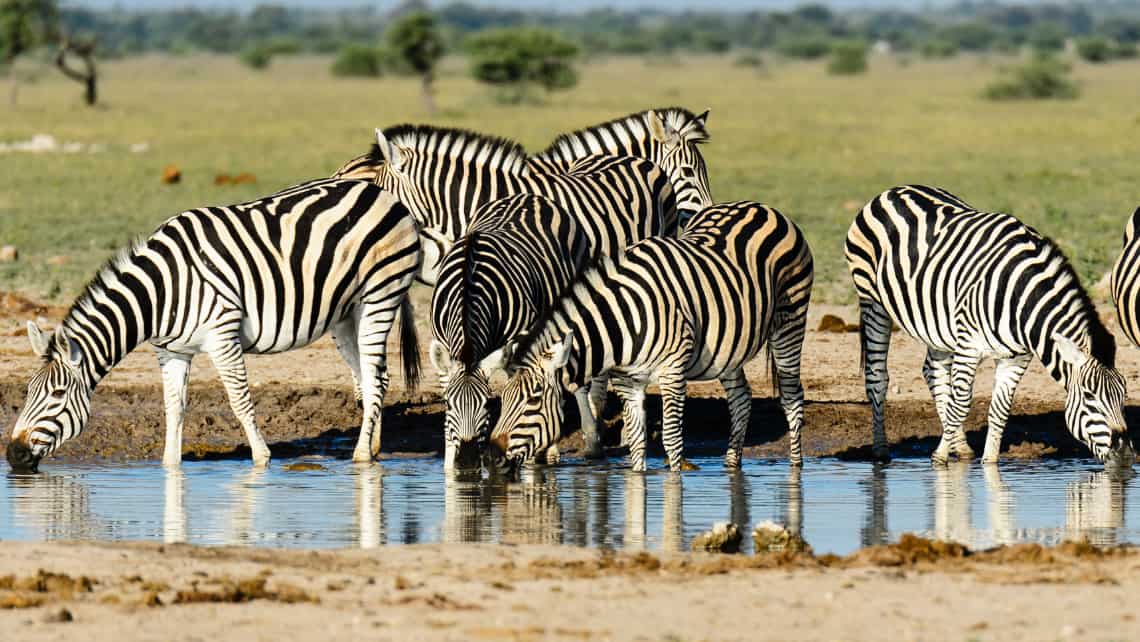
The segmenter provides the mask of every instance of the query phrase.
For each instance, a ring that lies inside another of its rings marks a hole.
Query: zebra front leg
[[[159,348],[157,352],[163,384],[166,432],[163,459],[163,466],[176,467],[180,465],[182,452],[184,417],[187,400],[187,384],[193,355],[175,353]]]
[[[999,457],[1003,432],[1008,420],[1016,389],[1031,360],[1030,355],[1020,355],[1015,357],[997,360],[994,385],[988,413],[988,428],[982,460],[983,464],[997,464]]]
[[[250,394],[242,347],[239,338],[235,334],[220,337],[208,346],[207,351],[222,382],[227,394],[231,408],[244,430],[251,449],[253,463],[257,466],[266,466],[270,459],[270,452],[255,423],[254,409]]]
[[[398,301],[389,308],[378,305],[367,306],[363,309],[357,325],[357,351],[360,356],[361,378],[360,377],[363,411],[361,430],[352,456],[355,463],[369,463],[379,456],[381,444],[383,400],[390,382],[386,358],[387,338],[393,324],[399,305]]]
[[[752,397],[750,387],[742,369],[720,377],[720,381],[725,391],[731,419],[731,430],[724,464],[726,468],[735,469],[740,467],[744,442],[747,430],[749,426]],[[799,465],[799,442],[797,429],[792,438],[793,465]]]
[[[890,459],[884,423],[884,409],[889,381],[887,362],[891,336],[892,322],[884,306],[871,300],[863,299],[860,303],[861,308],[860,331],[861,348],[863,353],[866,394],[872,407],[872,426],[873,434],[872,453],[875,460],[886,461]]]
[[[947,422],[947,410],[952,398],[952,390],[950,372],[954,353],[937,351],[929,348],[923,364],[922,372],[924,379],[930,391],[935,404],[937,415],[941,426]]]
[[[333,326],[331,335],[338,352],[349,368],[351,373],[354,387],[354,396],[358,408],[363,408],[363,400],[360,379],[361,375],[360,366],[360,356],[357,350],[357,322],[353,315]]]
[[[608,375],[592,379],[589,384],[578,389],[574,394],[581,420],[581,427],[584,443],[583,456],[589,459],[599,459],[604,457],[598,422],[601,415],[601,409],[608,385]],[[602,400],[596,403],[597,398]]]
[[[646,444],[647,440],[644,408],[646,381],[623,377],[615,377],[613,381],[613,386],[623,403],[623,430],[630,448],[630,459],[632,471],[643,473],[646,469]]]
[[[971,354],[955,354],[952,359],[950,378],[951,382],[951,399],[946,408],[946,419],[943,423],[943,434],[939,444],[932,456],[932,462],[936,465],[946,465],[951,454],[956,454],[960,460],[966,461],[973,457],[973,451],[967,444],[963,426],[969,412],[972,401],[973,385],[977,368],[981,360],[979,356]]]

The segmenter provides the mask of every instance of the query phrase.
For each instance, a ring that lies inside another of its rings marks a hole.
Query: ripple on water
[[[747,460],[740,471],[725,472],[716,458],[694,458],[701,470],[678,474],[662,470],[662,460],[651,460],[649,474],[631,473],[622,459],[601,463],[570,461],[557,467],[524,471],[521,482],[508,484],[477,477],[447,478],[439,458],[400,459],[361,468],[343,460],[310,457],[275,463],[267,470],[254,469],[245,461],[185,462],[180,470],[168,471],[156,463],[100,465],[48,463],[38,476],[0,476],[0,540],[134,540],[315,548],[439,542],[539,543],[628,549],[685,550],[694,536],[720,520],[747,527],[769,519],[802,534],[817,552],[847,553],[860,547],[896,540],[904,531],[958,541],[974,548],[1024,541],[1051,543],[1084,536],[1095,544],[1140,543],[1140,514],[1125,501],[1136,481],[1105,472],[1093,460],[1012,461],[997,468],[958,463],[936,470],[924,459],[897,460],[887,465],[829,459],[808,460],[802,470],[791,469],[784,460]]]

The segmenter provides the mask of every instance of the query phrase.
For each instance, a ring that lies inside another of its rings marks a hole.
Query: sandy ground
[[[327,337],[310,347],[284,354],[251,356],[247,359],[259,423],[276,458],[307,453],[347,454],[359,421],[347,370]],[[858,333],[817,331],[823,315],[836,315],[850,324],[858,321],[855,307],[816,305],[812,308],[804,354],[803,375],[807,398],[804,450],[808,456],[868,457],[870,443],[869,412],[858,362]],[[114,369],[96,391],[91,422],[83,436],[66,444],[56,456],[71,459],[160,459],[164,438],[159,373],[152,349],[145,344]],[[408,392],[395,371],[384,418],[383,449],[386,455],[440,452],[442,412],[437,382],[426,355],[431,333],[426,321],[428,291],[422,288],[415,291],[425,379],[419,391]],[[925,353],[918,343],[896,332],[890,358],[892,381],[888,404],[888,432],[895,456],[930,454],[941,432],[920,370]],[[1005,449],[1010,457],[1087,455],[1087,450],[1067,434],[1062,413],[1064,390],[1036,363],[1021,384],[1010,425],[1005,434]],[[199,356],[193,368],[184,450],[187,458],[248,456],[248,449],[207,357]],[[27,379],[38,365],[24,334],[24,319],[37,316],[49,323],[59,319],[65,310],[38,306],[9,295],[0,297],[0,405],[1,447],[23,401]],[[719,383],[692,383],[687,411],[686,448],[689,453],[721,453],[726,445],[729,420]],[[755,399],[746,452],[748,456],[787,456],[786,424],[772,397],[763,359],[758,359],[747,369]],[[993,367],[986,363],[978,379],[968,438],[976,451],[981,452]],[[1140,349],[1122,344],[1117,365],[1128,381],[1140,379]],[[560,447],[572,455],[581,442],[569,433]],[[651,422],[659,421],[660,401],[651,395],[649,406]],[[612,398],[607,414],[612,425],[621,412]],[[1116,324],[1111,310],[1101,310],[1111,329]],[[607,442],[616,446],[619,430],[610,429]],[[1140,407],[1130,409],[1131,420],[1140,420]],[[569,404],[568,425],[574,426],[573,404]]]
[[[864,550],[844,559],[782,553],[764,556],[611,554],[564,547],[480,545],[415,545],[371,551],[306,552],[150,545],[34,544],[8,543],[0,549],[0,630],[7,641],[67,640],[131,642],[138,640],[588,640],[1118,640],[1140,638],[1134,599],[1140,587],[1140,554],[1123,551],[1106,554],[1074,544],[1050,550],[1028,544],[966,557],[959,547],[918,540]]]

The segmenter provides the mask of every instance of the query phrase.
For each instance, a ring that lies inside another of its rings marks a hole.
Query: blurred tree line
[[[490,8],[462,2],[447,4],[433,11],[440,35],[450,50],[461,50],[475,33],[491,29],[544,27],[558,32],[590,54],[645,54],[681,51],[719,53],[735,48],[776,51],[791,57],[813,58],[827,55],[836,41],[887,42],[895,49],[943,57],[962,51],[1009,51],[1028,46],[1042,50],[1061,48],[1067,39],[1102,37],[1111,48],[1133,48],[1140,39],[1140,0],[1100,0],[1083,4],[1070,2],[1019,6],[970,1],[944,8],[834,11],[820,4],[807,4],[788,11],[726,12],[598,9],[575,14]],[[66,7],[59,9],[61,24],[70,32],[97,37],[102,56],[125,55],[147,51],[184,52],[192,49],[234,54],[256,47],[273,54],[301,52],[334,53],[351,44],[375,45],[378,35],[400,17],[429,10],[425,1],[409,0],[387,13],[373,7],[309,9],[263,4],[246,13],[222,10],[184,9],[162,11],[100,10]]]

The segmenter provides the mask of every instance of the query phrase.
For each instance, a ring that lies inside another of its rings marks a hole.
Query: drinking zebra
[[[922,186],[902,186],[886,191],[867,204],[854,220],[846,239],[846,255],[861,307],[861,341],[867,394],[872,406],[873,450],[876,458],[889,458],[882,411],[888,386],[887,355],[893,322],[929,347],[923,371],[944,431],[932,460],[943,465],[953,452],[965,460],[973,457],[962,426],[970,408],[975,373],[982,358],[994,357],[997,362],[983,461],[996,463],[1016,386],[1033,356],[1067,389],[1065,416],[1068,428],[1099,460],[1130,464],[1133,458],[1123,415],[1126,383],[1114,367],[1115,345],[1069,263],[1056,245],[1012,216],[978,211],[944,190]]]
[[[587,156],[600,154],[632,156],[652,161],[666,172],[674,189],[679,221],[683,227],[690,218],[702,209],[713,204],[706,165],[698,146],[710,140],[707,130],[708,109],[698,116],[680,106],[643,111],[559,136],[547,149],[531,158],[531,162],[551,170],[558,168],[566,170],[576,161]]]
[[[331,330],[339,350],[351,368],[363,401],[364,417],[353,460],[370,461],[379,451],[382,399],[387,388],[386,339],[398,313],[401,318],[401,343],[406,380],[414,387],[419,375],[419,357],[410,301],[406,294],[421,261],[415,222],[393,195],[365,182],[326,179],[304,183],[259,200],[237,205],[188,210],[164,222],[152,235],[132,243],[101,268],[52,334],[28,322],[29,340],[44,364],[33,376],[6,453],[14,470],[35,469],[39,461],[85,429],[94,386],[128,353],[145,340],[156,346],[162,373],[166,414],[165,465],[179,464],[187,382],[192,356],[203,351],[210,356],[249,442],[255,464],[266,465],[271,454],[255,424],[243,354],[282,352],[307,345]]]
[[[803,391],[798,372],[814,270],[811,254],[803,234],[788,218],[765,206],[747,201],[716,205],[697,214],[679,238],[651,238],[630,247],[619,260],[604,258],[581,274],[557,302],[545,320],[516,347],[508,367],[511,377],[503,396],[501,417],[491,437],[491,451],[500,464],[516,465],[558,438],[562,416],[560,402],[562,388],[574,391],[607,372],[621,399],[633,470],[645,470],[646,426],[644,416],[645,387],[655,379],[661,390],[663,406],[662,435],[670,468],[677,471],[688,467],[682,457],[682,418],[688,380],[720,379],[727,395],[732,424],[725,466],[738,467],[751,409],[751,391],[742,369],[767,344],[789,429],[791,462],[801,464],[800,434],[803,418]]]
[[[394,193],[408,207],[419,222],[424,252],[420,280],[435,285],[442,257],[456,240],[465,234],[475,212],[487,203],[520,193],[532,193],[548,197],[578,219],[595,255],[612,255],[640,239],[663,234],[674,234],[677,228],[677,214],[673,189],[664,171],[651,161],[625,156],[588,156],[556,171],[530,161],[518,143],[462,130],[423,126],[403,125],[377,132],[377,141],[370,153],[347,162],[333,177],[369,180]]]
[[[439,374],[447,405],[444,422],[445,467],[478,465],[477,443],[485,439],[490,429],[487,403],[491,395],[487,371],[501,367],[504,345],[529,331],[538,319],[551,305],[588,259],[590,243],[575,219],[546,197],[522,194],[490,203],[477,211],[466,235],[455,243],[442,261],[439,280],[432,297],[432,321],[435,338],[430,349],[431,362]],[[585,430],[588,455],[601,451],[587,392],[584,387],[577,396]],[[605,394],[604,386],[596,394]],[[595,396],[596,407],[602,402]]]
[[[1129,218],[1124,231],[1122,251],[1113,268],[1111,279],[1111,288],[1120,326],[1127,338],[1135,345],[1140,345],[1140,241],[1136,232],[1140,229],[1140,207]]]

